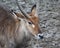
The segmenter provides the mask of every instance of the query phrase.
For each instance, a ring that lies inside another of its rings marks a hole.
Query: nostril
[[[38,34],[39,38],[41,39],[45,38],[43,36],[43,34]]]
[[[43,36],[39,35],[40,39],[43,39]]]
[[[35,35],[35,39],[43,39],[44,37],[44,35],[42,34],[37,34],[39,35]]]

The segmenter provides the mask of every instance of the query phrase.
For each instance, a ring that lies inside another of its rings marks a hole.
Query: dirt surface
[[[40,17],[40,26],[41,26],[41,29],[44,35],[44,39],[40,40],[31,39],[31,41],[28,42],[28,46],[25,47],[22,47],[22,48],[60,48],[60,0],[40,0],[40,10],[39,10],[39,17]],[[33,4],[35,3],[33,3],[32,4],[27,1],[28,2],[20,1],[21,4],[21,3],[24,9],[27,10],[26,12],[29,12]],[[13,0],[13,2],[10,1],[9,0],[6,1],[4,0],[4,1],[2,1],[3,3],[8,4],[8,6],[10,6],[10,8],[16,10],[16,11],[20,11],[18,10],[17,6],[15,6],[15,3],[14,0]],[[1,2],[1,1],[0,1]],[[27,9],[28,9],[28,10]]]

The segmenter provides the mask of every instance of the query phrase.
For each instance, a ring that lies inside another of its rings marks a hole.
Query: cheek
[[[37,34],[38,34],[39,30],[38,32],[38,27],[36,25],[34,28],[34,33]]]
[[[33,35],[35,31],[33,30],[35,30],[34,27],[36,26],[27,24],[27,31],[28,29],[30,33],[31,32]]]
[[[31,25],[27,24],[27,30],[29,30],[29,32],[30,32],[34,35],[38,34],[38,29],[35,25]]]
[[[32,24],[32,28],[35,28],[35,25]]]
[[[33,30],[32,26],[30,25],[27,26],[27,27],[30,32],[34,31]]]
[[[27,26],[27,30],[32,31],[32,29],[31,24],[30,26],[27,22],[26,28]]]

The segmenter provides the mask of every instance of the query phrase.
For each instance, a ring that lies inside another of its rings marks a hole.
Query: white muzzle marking
[[[35,34],[35,39],[43,39],[43,34],[37,34],[36,36]]]

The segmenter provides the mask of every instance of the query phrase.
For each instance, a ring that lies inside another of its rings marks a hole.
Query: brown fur
[[[34,28],[31,28],[35,31],[33,32],[32,33],[32,34],[36,34],[41,33],[41,32],[40,28],[38,24],[39,24],[39,20],[38,16],[35,16],[35,11],[36,13],[35,7],[29,15],[30,16],[32,17],[26,20],[28,20],[32,22],[35,26]],[[24,17],[21,13],[16,13],[17,16],[21,18],[25,18]]]
[[[13,17],[14,15],[13,15],[13,12],[7,6],[4,5],[0,5],[0,48],[15,48],[17,44],[20,44],[23,40],[25,36],[27,36],[28,38],[30,37],[28,37],[30,33],[30,31],[32,35],[34,35],[37,34],[41,32],[38,25],[39,20],[38,17],[35,16],[35,11],[34,11],[36,9],[32,10],[32,12],[29,14],[32,17],[28,19],[25,19],[25,17],[23,16],[23,14],[20,13],[15,13],[17,17],[21,18],[22,20],[20,20]],[[30,21],[35,25],[35,27],[32,27],[32,25],[29,25],[27,23]],[[26,34],[26,35],[25,35]],[[28,35],[28,36],[27,35]]]

